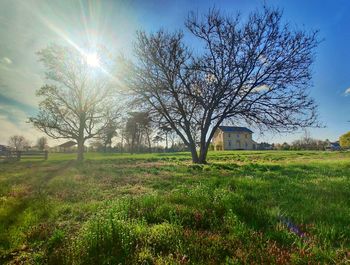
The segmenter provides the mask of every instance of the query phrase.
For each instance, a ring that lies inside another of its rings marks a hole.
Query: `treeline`
[[[11,151],[27,151],[32,150],[45,151],[49,149],[49,148],[46,137],[39,137],[36,142],[35,144],[32,144],[30,140],[26,139],[24,136],[20,135],[14,135],[10,137],[8,141],[7,146],[1,145],[1,150],[4,151],[8,150]]]
[[[157,152],[167,152],[188,151],[188,149],[180,140],[175,133],[170,127],[161,124],[156,120],[152,120],[151,115],[147,112],[129,112],[125,118],[118,124],[114,124],[113,126],[109,126],[109,129],[102,132],[98,138],[91,142],[88,149],[89,151],[106,152],[123,152],[134,153]]]
[[[300,139],[301,140],[296,140],[289,144],[285,142],[282,144],[273,144],[273,148],[271,149],[278,150],[318,150],[322,151],[323,150],[327,150],[327,148],[329,148],[331,142],[328,139],[323,141],[324,140],[311,139],[307,141]]]
[[[278,150],[318,150],[322,151],[330,149],[335,149],[335,146],[339,146],[339,150],[340,149],[340,145],[336,142],[337,143],[333,143],[329,140],[328,139],[324,140],[315,139],[310,136],[309,132],[305,131],[304,136],[301,138],[290,143],[285,142],[282,144],[273,144],[271,149]]]

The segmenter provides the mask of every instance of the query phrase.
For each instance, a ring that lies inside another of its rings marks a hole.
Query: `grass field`
[[[191,165],[188,153],[130,155],[108,154],[86,154],[87,160],[81,165],[74,161],[75,155],[50,154],[48,161],[27,161],[0,164],[0,263],[21,264],[287,264],[344,264],[350,261],[350,152],[284,152],[280,151],[252,152],[213,152],[209,154],[208,165]]]

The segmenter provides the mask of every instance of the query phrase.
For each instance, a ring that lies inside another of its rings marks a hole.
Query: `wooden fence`
[[[42,159],[47,160],[48,158],[48,151],[1,151],[0,154],[0,160],[13,161],[19,161],[22,159],[30,158],[31,159]]]

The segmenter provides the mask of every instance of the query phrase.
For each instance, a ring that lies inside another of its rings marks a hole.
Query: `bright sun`
[[[90,53],[86,55],[86,61],[89,66],[94,67],[98,67],[100,66],[100,62],[98,57],[96,53]]]

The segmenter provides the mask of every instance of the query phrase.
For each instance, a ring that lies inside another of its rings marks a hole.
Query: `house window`
[[[248,134],[245,134],[245,138],[247,139],[248,138]]]
[[[228,141],[228,146],[232,147],[231,146],[231,141]]]
[[[239,134],[237,134],[237,138],[239,138]]]
[[[248,148],[248,144],[249,143],[245,142],[245,147]]]
[[[229,132],[228,135],[229,139],[231,136],[231,134]]]

